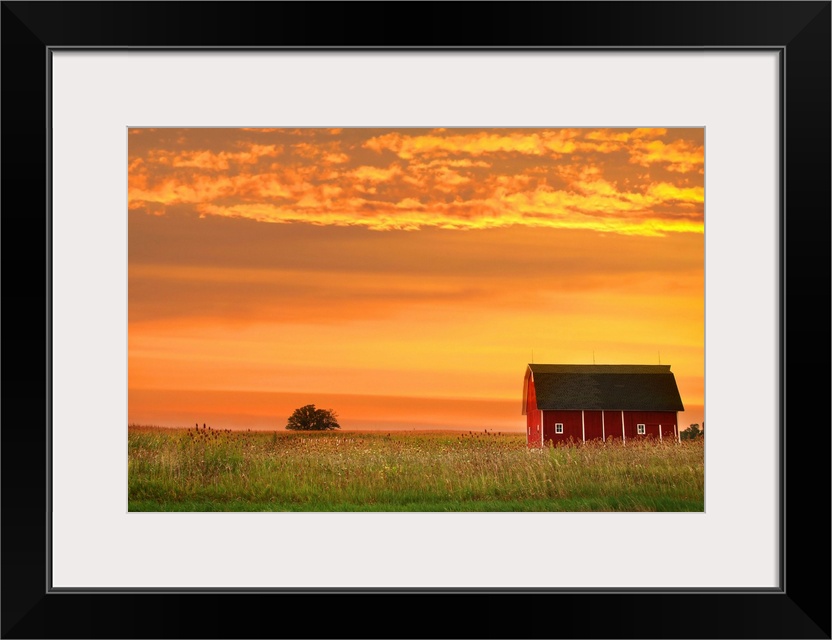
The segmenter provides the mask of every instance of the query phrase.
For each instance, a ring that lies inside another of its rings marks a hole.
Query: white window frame
[[[642,423],[643,424],[637,424],[637,434],[640,435],[646,435],[646,425]]]
[[[555,433],[558,434],[563,434],[563,427],[564,427],[563,423],[555,423]]]

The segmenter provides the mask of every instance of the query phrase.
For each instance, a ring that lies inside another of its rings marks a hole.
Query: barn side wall
[[[593,440],[622,440],[622,411],[604,411],[602,425],[602,412],[590,410],[583,411],[583,429],[581,411],[577,410],[562,411],[553,410],[544,412],[543,429],[544,444],[555,445],[571,441],[578,442]],[[676,412],[624,411],[624,435],[628,441],[648,438],[659,439],[660,428],[662,439],[676,440]],[[645,424],[646,433],[642,436],[637,433],[637,424]],[[563,424],[563,434],[556,434],[556,423]],[[536,442],[539,446],[540,433],[532,428]],[[539,410],[536,417],[539,425]]]
[[[527,446],[541,446],[541,434],[540,430],[541,424],[541,413],[537,406],[536,397],[533,378],[530,378],[528,383],[526,412],[527,422]]]
[[[554,444],[567,443],[570,439],[575,442],[582,443],[581,411],[573,411],[553,410],[544,412],[544,444]],[[555,429],[557,423],[563,423],[563,434],[556,434]]]
[[[650,438],[659,439],[659,427],[661,424],[662,439],[666,438],[675,439],[676,412],[624,411],[625,434],[628,439]],[[640,423],[645,424],[646,435],[637,435],[637,425]]]
[[[602,430],[602,422],[601,411],[584,411],[584,417],[585,435],[587,441],[592,440],[602,440],[603,431]]]

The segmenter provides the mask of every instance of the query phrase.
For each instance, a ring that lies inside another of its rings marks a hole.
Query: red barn
[[[529,446],[540,446],[570,441],[584,442],[588,440],[631,439],[647,438],[679,440],[677,412],[684,409],[675,379],[669,365],[597,365],[529,364],[525,373],[523,389],[523,413],[527,418],[527,442]]]

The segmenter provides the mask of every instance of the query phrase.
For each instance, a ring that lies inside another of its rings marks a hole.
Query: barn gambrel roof
[[[581,365],[559,364],[529,364],[525,375],[523,411],[525,415],[529,379],[533,377],[537,408],[544,410],[601,410],[648,411],[685,411],[673,372],[670,371],[670,365]]]

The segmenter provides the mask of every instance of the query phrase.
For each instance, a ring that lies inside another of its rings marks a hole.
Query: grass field
[[[128,511],[488,511],[704,511],[704,444],[700,441],[676,443],[668,442],[591,443],[527,450],[524,434],[423,432],[362,433],[352,432],[246,432],[205,429],[176,430],[131,425],[128,430]]]

